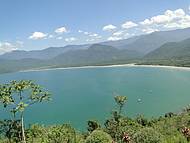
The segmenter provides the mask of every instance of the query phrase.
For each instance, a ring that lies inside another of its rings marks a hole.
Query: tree
[[[119,114],[121,114],[122,109],[125,104],[127,100],[127,97],[126,96],[122,96],[118,95],[114,97],[115,101],[119,107]]]
[[[119,130],[118,129],[120,124],[121,116],[122,109],[124,106],[126,102],[127,98],[126,96],[122,96],[118,95],[114,97],[114,99],[116,103],[119,107],[119,110],[117,111],[113,111],[112,114],[113,118],[106,121],[106,123],[104,124],[109,131],[111,135],[114,139],[115,141],[119,141],[121,137],[120,136]]]
[[[50,100],[50,96],[49,92],[43,90],[41,87],[30,80],[21,80],[19,81],[13,81],[8,84],[6,84],[0,85],[0,104],[1,102],[4,106],[4,108],[9,108],[11,113],[12,113],[14,119],[16,120],[17,116],[21,122],[22,142],[26,143],[25,131],[24,126],[24,112],[26,108],[36,103],[40,103],[46,100]]]
[[[100,128],[100,124],[96,121],[92,120],[89,120],[87,124],[88,124],[88,125],[87,129],[90,133],[99,128]]]

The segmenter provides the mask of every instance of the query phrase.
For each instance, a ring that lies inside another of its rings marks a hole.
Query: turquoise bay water
[[[53,100],[51,102],[40,105],[34,105],[31,109],[27,109],[25,114],[27,123],[53,124],[66,123],[70,123],[75,127],[79,129],[84,129],[86,126],[86,121],[90,119],[95,119],[103,123],[104,120],[110,116],[110,112],[116,107],[113,98],[115,92],[121,95],[125,95],[129,98],[123,112],[130,117],[134,117],[139,114],[142,114],[147,117],[156,117],[171,111],[175,112],[179,112],[182,108],[190,103],[190,71],[173,69],[145,67],[108,67],[106,68],[96,68],[52,70],[46,71],[40,71],[6,74],[0,75],[0,83],[6,83],[12,80],[29,79],[33,80],[47,89],[51,91]],[[7,115],[2,111],[0,111],[0,119],[4,119]],[[140,97],[142,103],[136,102]]]

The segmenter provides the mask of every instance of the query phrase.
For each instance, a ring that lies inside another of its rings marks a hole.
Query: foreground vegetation
[[[122,96],[116,95],[114,99],[118,107],[116,110],[112,111],[111,115],[112,115],[109,119],[105,120],[104,125],[100,125],[97,121],[91,120],[87,121],[87,128],[85,132],[80,132],[75,129],[69,124],[44,126],[36,124],[32,125],[28,128],[24,128],[24,112],[25,108],[29,108],[31,106],[35,103],[40,103],[45,100],[50,99],[50,94],[31,81],[14,81],[9,84],[5,84],[0,86],[0,104],[4,105],[5,109],[9,107],[14,118],[0,121],[0,143],[65,143],[186,143],[190,141],[190,106],[186,107],[182,112],[177,114],[173,113],[169,113],[165,114],[165,116],[154,119],[149,120],[140,115],[134,119],[128,117],[122,114],[123,107],[124,107],[127,101],[127,96]]]

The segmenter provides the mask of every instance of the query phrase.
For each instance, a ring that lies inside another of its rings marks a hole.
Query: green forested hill
[[[83,65],[96,64],[107,63],[118,61],[125,61],[138,58],[141,56],[138,52],[127,50],[121,50],[111,46],[102,45],[98,44],[95,44],[86,50],[82,50],[70,51],[64,54],[62,54],[58,56],[51,60],[51,62],[55,62],[55,64],[60,65],[60,64],[71,65]]]
[[[190,57],[190,39],[186,39],[186,40],[179,42],[173,42],[164,44],[164,45],[152,52],[151,52],[144,57],[147,59],[161,59],[178,58],[185,58]]]
[[[128,63],[141,57],[141,56],[142,55],[137,52],[123,49],[123,50],[115,48],[115,47],[98,44],[94,44],[87,49],[73,50],[60,54],[54,58],[44,60],[40,59],[34,59],[30,58],[15,60],[0,60],[0,73],[13,72],[24,70],[39,69],[47,68],[64,67],[78,66],[101,65],[117,64],[124,63]]]
[[[180,42],[172,42],[164,44],[164,45],[157,49],[152,52],[148,53],[143,59],[140,63],[141,64],[147,64],[166,65],[181,66],[185,66],[189,67],[190,65],[190,39],[187,39]]]

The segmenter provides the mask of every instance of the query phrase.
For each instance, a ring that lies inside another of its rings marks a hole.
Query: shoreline
[[[134,65],[135,68],[135,66],[138,67],[145,67],[150,68],[148,67],[153,68],[162,68],[171,69],[184,70],[189,70],[190,72],[190,67],[186,67],[174,66],[160,65]]]
[[[32,72],[43,71],[58,70],[66,70],[79,69],[83,69],[98,68],[107,68],[122,67],[138,67],[153,68],[163,68],[170,69],[185,70],[189,70],[190,72],[190,67],[185,67],[173,66],[157,65],[137,65],[136,63],[132,63],[130,64],[125,64],[111,65],[93,66],[89,66],[69,67],[52,68],[36,69],[25,70],[19,71],[17,72]]]
[[[64,67],[60,68],[62,67],[58,68],[51,68],[37,69],[33,69],[27,70],[17,71],[20,72],[29,72],[38,71],[42,71],[57,70],[64,70],[77,69],[81,69],[96,68],[104,68],[119,67],[129,67],[134,65],[136,64],[120,64],[116,65],[104,65],[100,66],[102,65],[98,66],[80,66],[76,67],[78,66],[74,67]]]

